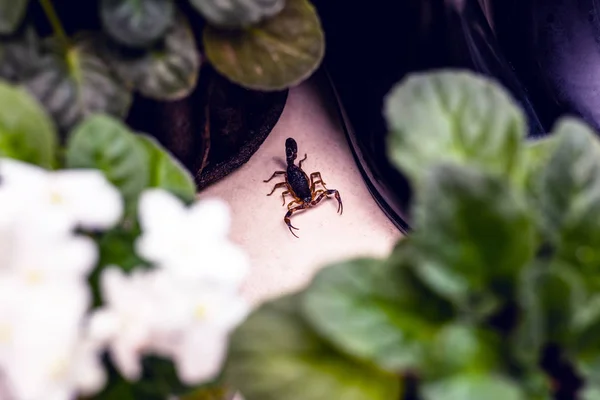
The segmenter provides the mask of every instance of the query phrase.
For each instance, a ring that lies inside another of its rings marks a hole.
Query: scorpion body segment
[[[292,230],[297,228],[291,225],[290,218],[295,212],[310,208],[317,205],[324,199],[333,195],[338,202],[338,213],[343,214],[343,204],[339,192],[335,189],[327,189],[319,171],[312,173],[308,176],[302,168],[302,164],[307,158],[306,153],[303,159],[299,161],[298,166],[294,163],[297,157],[297,142],[292,138],[288,138],[285,145],[286,151],[286,159],[287,167],[285,171],[275,171],[272,176],[263,182],[268,182],[277,176],[284,175],[285,181],[276,184],[267,196],[272,195],[277,188],[285,187],[287,190],[281,194],[285,205],[285,195],[288,194],[294,198],[288,205],[288,211],[284,217],[284,221],[293,235],[298,237]],[[320,183],[323,189],[316,189],[316,185]]]

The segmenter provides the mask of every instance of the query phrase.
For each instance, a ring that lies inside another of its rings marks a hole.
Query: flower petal
[[[173,356],[179,377],[184,384],[191,385],[195,385],[212,380],[217,377],[221,369],[225,356],[227,348],[226,338],[220,335],[213,335],[207,332],[191,331],[183,340],[177,351]]]
[[[194,227],[197,234],[197,240],[203,240],[208,237],[213,240],[220,240],[225,239],[229,232],[231,223],[230,208],[226,202],[218,198],[207,198],[196,202],[189,208],[189,218],[187,222],[190,226]]]
[[[66,208],[68,213],[73,217],[82,228],[95,230],[112,228],[122,217],[124,204],[120,193],[105,177],[99,170],[61,170],[54,173],[52,177],[51,200],[56,204]]]

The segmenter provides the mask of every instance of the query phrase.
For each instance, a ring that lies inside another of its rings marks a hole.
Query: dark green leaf
[[[147,51],[140,54],[132,54],[110,45],[106,47],[107,58],[113,68],[122,81],[145,96],[160,100],[175,100],[187,96],[196,87],[200,66],[200,56],[197,50],[194,37],[186,20],[179,18],[176,25],[168,31],[163,41]]]
[[[149,178],[148,155],[145,147],[127,127],[120,122],[106,115],[95,115],[88,118],[76,127],[69,139],[66,155],[66,163],[68,168],[94,168],[103,171],[109,181],[119,188],[127,203],[130,212],[135,205],[140,192],[147,187]]]
[[[572,339],[569,348],[586,370],[592,370],[591,374],[597,379],[597,383],[600,387],[600,294],[594,294],[587,299],[586,303],[578,308],[574,314],[572,321]]]
[[[39,66],[39,72],[23,83],[41,101],[54,118],[61,129],[68,131],[85,117],[94,113],[103,113],[123,118],[127,114],[131,100],[131,93],[113,76],[109,67],[97,54],[97,47],[93,39],[87,37],[76,41],[75,45],[64,55],[59,51],[51,51],[44,59],[44,64]],[[46,46],[53,47],[56,43],[50,42]]]
[[[573,339],[572,335],[575,315],[586,303],[586,290],[583,278],[576,270],[569,266],[557,263],[550,265],[543,263],[536,263],[525,270],[519,283],[519,304],[522,312],[515,339],[515,354],[523,361],[535,365],[538,361],[544,346],[548,343],[554,343],[567,346]]]
[[[125,271],[130,271],[135,268],[143,266],[148,264],[144,260],[137,256],[135,249],[135,242],[140,233],[139,227],[125,229],[127,228],[119,227],[104,234],[99,241],[100,259],[98,263],[99,267],[104,267],[112,265],[118,266]]]
[[[148,187],[156,187],[165,189],[175,194],[187,202],[191,202],[195,198],[196,188],[193,178],[180,162],[165,150],[154,138],[144,135],[138,135],[137,138],[143,145],[147,152],[149,161],[149,176]]]
[[[557,139],[556,150],[551,156],[547,166],[540,174],[536,189],[537,204],[545,218],[545,228],[553,237],[559,257],[581,268],[590,283],[600,289],[600,226],[600,156],[600,143],[591,130],[582,123],[570,118],[563,118],[554,129]]]
[[[192,5],[213,25],[230,28],[237,27],[243,27],[254,24],[267,17],[271,17],[280,12],[285,6],[286,0],[230,0],[227,2],[216,0],[190,0]]]
[[[100,14],[102,23],[105,30],[117,41],[125,45],[135,47],[145,47],[151,45],[163,36],[174,21],[175,7],[173,0],[101,0],[100,5]]]
[[[30,0],[0,0],[0,34],[8,34],[12,33],[17,29],[25,15],[29,1]]]
[[[464,310],[480,316],[489,315],[498,305],[494,299],[506,299],[513,293],[518,273],[532,259],[534,250],[534,228],[528,210],[523,199],[502,179],[482,173],[477,170],[456,165],[441,165],[429,168],[423,180],[422,191],[418,193],[414,210],[415,231],[413,238],[423,259],[422,268],[427,269],[427,273],[421,272],[421,277],[439,292],[448,297]]]
[[[13,83],[17,83],[30,78],[34,75],[43,64],[39,38],[35,30],[32,26],[28,25],[21,31],[17,34],[0,40],[0,77]]]
[[[492,81],[469,72],[455,71],[441,71],[424,73],[414,73],[395,86],[386,97],[384,111],[389,130],[388,155],[398,168],[416,183],[420,180],[430,166],[441,162],[472,165],[481,170],[504,176],[516,174],[522,165],[521,143],[524,139],[526,131],[524,117],[520,109],[504,89]]]
[[[449,303],[440,300],[420,283],[414,276],[404,260],[398,265],[387,264],[373,259],[357,259],[330,266],[319,272],[303,297],[303,307],[306,318],[317,331],[345,352],[370,362],[374,362],[383,368],[392,371],[399,371],[420,367],[425,363],[427,350],[442,324],[452,317],[452,310]]]
[[[207,26],[204,31],[203,39],[206,56],[216,70],[232,81],[248,88],[260,90],[279,90],[298,84],[310,76],[320,64],[324,54],[324,37],[318,16],[314,8],[308,0],[287,0],[284,10],[272,18],[246,29],[238,30],[225,30]]]
[[[423,400],[526,400],[527,398],[517,383],[502,376],[495,376],[487,374],[474,374],[460,375],[438,382],[424,384],[421,390]]]
[[[290,296],[263,305],[248,318],[235,332],[230,343],[230,352],[225,371],[226,380],[233,387],[238,388],[246,400],[329,400],[333,399],[356,400],[387,400],[400,398],[400,382],[398,378],[369,366],[352,360],[335,351],[331,346],[313,332],[302,319],[298,311],[297,297]]]
[[[56,161],[57,133],[51,120],[39,103],[28,93],[22,89],[0,81],[0,156],[12,158],[20,160],[47,168],[53,167]]]

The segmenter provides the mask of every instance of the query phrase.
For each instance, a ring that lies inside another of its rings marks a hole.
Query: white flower
[[[13,398],[23,400],[54,399],[72,399],[81,389],[98,390],[103,382],[103,373],[98,363],[93,363],[89,359],[98,357],[96,353],[90,353],[90,348],[83,345],[81,333],[81,322],[90,301],[87,288],[82,285],[54,285],[31,285],[17,277],[4,276],[0,281],[0,374],[4,376],[4,383]]]
[[[89,227],[103,225],[107,220],[98,217],[99,213],[86,215],[81,206],[84,197],[70,194],[77,182],[66,175],[48,171],[16,161],[0,159],[0,394],[11,400],[33,400],[44,399],[71,400],[81,393],[89,393],[101,389],[105,378],[98,356],[101,348],[86,340],[83,324],[84,317],[91,302],[87,278],[97,261],[98,256],[96,244],[89,237],[74,235],[73,228],[77,225]],[[103,197],[100,184],[81,187]],[[52,202],[48,198],[55,194],[64,197],[65,201]],[[88,175],[93,182],[95,175]]]
[[[173,297],[179,296],[186,315],[186,325],[170,332],[165,330],[158,337],[158,343],[157,347],[161,353],[172,358],[176,366],[180,379],[185,383],[190,385],[214,379],[220,371],[226,351],[229,334],[246,316],[250,306],[234,290],[226,291],[213,286],[195,287],[180,281],[173,285]]]
[[[15,160],[3,158],[0,162],[0,191],[6,191],[18,193],[22,212],[31,211],[39,215],[51,216],[54,212],[70,224],[88,229],[107,229],[115,225],[121,217],[123,212],[123,200],[117,189],[111,185],[100,171],[94,170],[68,170],[48,171],[36,166]]]
[[[186,277],[207,279],[215,284],[226,283],[238,284],[247,274],[249,263],[245,253],[227,239],[230,223],[229,210],[225,202],[217,199],[200,200],[188,208],[175,196],[161,189],[150,189],[141,194],[139,205],[139,217],[142,233],[136,243],[136,251],[144,258],[158,266],[172,270]]]
[[[104,271],[100,282],[106,305],[92,315],[91,332],[96,340],[107,342],[112,358],[120,372],[129,379],[138,379],[141,373],[140,358],[146,354],[157,354],[172,358],[183,383],[194,384],[214,378],[220,370],[226,348],[228,333],[247,315],[248,305],[237,293],[234,287],[226,289],[222,286],[201,284],[197,281],[186,279],[165,269],[138,271],[128,277],[118,268],[110,268]]]

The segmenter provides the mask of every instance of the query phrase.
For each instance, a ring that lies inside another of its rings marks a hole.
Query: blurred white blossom
[[[182,382],[192,385],[212,379],[219,373],[226,351],[228,335],[247,315],[248,306],[239,294],[239,288],[250,266],[246,255],[228,239],[230,219],[228,206],[219,199],[201,200],[188,207],[172,194],[160,189],[150,189],[142,194],[139,204],[139,219],[142,232],[136,243],[137,254],[151,263],[151,268],[140,267],[127,274],[117,266],[105,268],[99,279],[103,305],[90,313],[91,294],[87,278],[98,262],[99,257],[97,245],[90,237],[76,233],[76,228],[106,231],[118,223],[123,213],[122,197],[100,171],[86,170],[49,171],[15,160],[0,159],[0,400],[68,400],[101,390],[107,380],[100,356],[101,352],[108,350],[115,365],[126,378],[137,381],[141,375],[141,358],[146,355],[159,355],[172,359]]]
[[[158,189],[150,189],[141,194],[139,206],[139,217],[142,233],[136,242],[136,249],[139,255],[158,266],[164,267],[189,278],[202,278],[216,284],[238,284],[243,280],[249,270],[249,264],[246,256],[240,249],[227,239],[230,226],[230,216],[227,204],[219,199],[207,199],[198,201],[189,207],[185,206],[178,198],[168,192]]]
[[[104,372],[98,358],[101,349],[87,339],[83,327],[90,300],[87,276],[97,263],[97,248],[92,239],[74,233],[75,226],[97,227],[115,223],[121,212],[120,200],[109,205],[113,208],[110,222],[106,211],[101,219],[96,211],[85,212],[93,205],[83,206],[84,198],[72,193],[78,182],[67,174],[46,171],[34,166],[14,160],[0,159],[0,394],[9,400],[72,399],[79,393],[93,392],[100,389],[104,383]],[[97,196],[102,201],[109,201],[116,189],[97,179],[98,173],[86,174],[90,181],[97,180],[95,185],[82,185],[87,197]]]
[[[123,212],[123,200],[119,192],[105,177],[101,171],[94,170],[72,169],[49,171],[34,165],[11,159],[1,159],[0,164],[0,176],[3,190],[20,192],[21,207],[25,209],[50,216],[54,213],[58,213],[63,221],[88,229],[107,229],[115,225],[121,217]]]
[[[249,306],[240,296],[239,287],[248,270],[247,256],[227,238],[230,221],[229,211],[225,203],[217,199],[201,200],[187,208],[175,196],[158,189],[151,189],[141,195],[139,215],[142,232],[136,246],[141,255],[155,264],[151,270],[138,270],[126,276],[119,268],[106,268],[101,279],[101,288],[105,305],[92,316],[92,331],[98,340],[106,340],[112,357],[122,374],[134,380],[141,374],[140,358],[144,355],[154,354],[172,358],[183,383],[193,384],[209,380],[219,373],[226,351],[228,335],[245,317]]]

